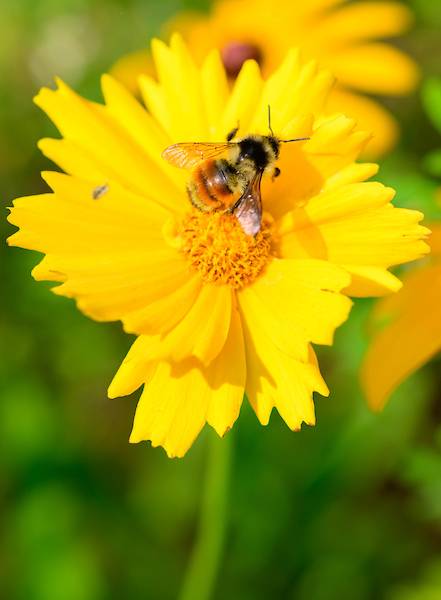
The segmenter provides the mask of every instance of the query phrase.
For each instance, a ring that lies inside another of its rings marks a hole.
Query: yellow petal
[[[343,291],[350,296],[355,297],[383,296],[399,290],[402,286],[401,281],[394,275],[383,268],[357,265],[341,265],[351,274],[351,284]]]
[[[131,331],[141,332],[157,327],[157,332],[169,329],[190,309],[199,288],[199,278],[191,277],[186,259],[164,242],[161,230],[168,214],[163,208],[112,184],[99,200],[92,197],[93,186],[76,178],[52,172],[45,177],[56,193],[15,200],[9,220],[21,229],[8,240],[10,244],[49,253],[33,272],[34,278],[63,282],[54,292],[76,299],[79,307],[87,314],[98,320],[122,320]],[[179,302],[179,308],[173,309],[170,295]]]
[[[249,123],[256,109],[263,85],[259,67],[255,61],[250,60],[245,62],[236,80],[224,110],[223,116],[219,124],[217,132],[219,139],[224,139],[228,132],[237,126],[240,125],[239,136],[240,136],[249,129]]]
[[[150,379],[157,367],[157,363],[151,360],[150,354],[150,350],[157,342],[158,336],[139,335],[133,343],[108,388],[108,398],[114,398],[129,395]]]
[[[84,100],[63,83],[58,80],[58,89],[55,91],[43,88],[35,99],[36,104],[46,112],[66,139],[73,142],[87,153],[93,156],[101,172],[105,173],[106,181],[96,183],[98,184],[115,181],[123,187],[142,196],[147,192],[157,194],[157,201],[172,210],[182,205],[183,194],[173,183],[171,179],[165,176],[135,140],[124,133],[103,106]]]
[[[317,24],[314,33],[317,38],[321,37],[325,46],[338,48],[343,46],[349,54],[352,50],[352,43],[364,40],[394,36],[400,34],[408,28],[412,19],[410,10],[402,4],[395,2],[365,1],[347,5],[338,10],[328,13],[327,17]]]
[[[379,302],[374,313],[376,318],[383,321],[387,318],[392,321],[375,336],[371,343],[365,358],[361,374],[362,383],[369,405],[376,410],[381,409],[397,386],[441,349],[441,267],[437,265],[418,269],[404,278],[404,286],[398,294]]]
[[[208,136],[208,128],[205,108],[202,98],[202,89],[199,71],[179,35],[173,35],[171,41],[170,47],[156,39],[152,41],[152,52],[159,82],[162,89],[163,98],[170,117],[170,128],[169,133],[175,141],[205,141]]]
[[[319,70],[316,61],[311,61],[302,65],[299,59],[299,53],[295,50],[290,50],[285,59],[265,83],[260,98],[260,102],[255,101],[255,114],[250,126],[250,130],[264,133],[268,133],[268,106],[271,106],[272,128],[277,134],[286,133],[284,129],[291,120],[302,115],[317,115],[321,113],[328,94],[334,82],[332,75],[324,69]]]
[[[222,352],[205,371],[205,376],[213,392],[207,409],[207,421],[221,437],[230,429],[238,417],[244,394],[246,375],[245,351],[241,321],[237,308],[233,306],[232,310],[230,330]]]
[[[264,274],[250,286],[239,292],[238,297],[242,313],[249,322],[249,327],[261,330],[279,350],[301,361],[307,361],[310,342],[321,344],[332,344],[333,334],[336,328],[345,321],[350,311],[351,303],[348,298],[337,293],[349,284],[350,278],[344,270],[323,261],[313,260],[282,260],[274,259],[268,266]]]
[[[124,318],[124,329],[130,333],[146,334],[165,333],[176,326],[185,316],[196,301],[201,289],[202,282],[198,274],[188,275],[188,279],[182,286],[176,286],[177,280],[175,283],[175,289],[168,294],[160,297],[139,309],[128,313]]]
[[[211,51],[208,55],[203,64],[201,70],[202,91],[206,108],[208,121],[211,125],[210,129],[211,139],[216,142],[217,134],[217,127],[222,117],[229,94],[229,89],[226,74],[218,51]]]
[[[174,326],[177,318],[189,310],[194,296],[187,291],[189,284],[187,267],[186,263],[170,255],[139,256],[135,254],[121,257],[117,254],[93,257],[89,262],[84,256],[82,261],[67,255],[54,255],[46,258],[33,271],[34,278],[38,280],[54,279],[65,282],[53,290],[56,294],[75,298],[78,306],[85,314],[98,321],[121,320],[128,331],[139,333],[146,331],[161,331]],[[160,315],[157,323],[143,320],[144,311],[153,303]],[[179,298],[183,304],[174,313],[169,307],[169,294]],[[51,274],[56,274],[52,279]]]
[[[55,181],[60,191],[55,194],[45,194],[17,199],[9,217],[9,221],[22,229],[9,239],[14,245],[23,244],[24,247],[42,252],[73,255],[77,254],[80,260],[85,260],[85,254],[109,252],[114,254],[119,251],[130,253],[152,251],[156,243],[161,241],[161,228],[167,217],[167,213],[153,202],[149,205],[145,198],[141,198],[115,185],[111,186],[100,199],[94,200],[92,195],[95,186],[58,173],[46,174],[46,178],[55,188]],[[167,245],[162,241],[163,250],[167,250]]]
[[[326,107],[327,111],[331,114],[336,111],[342,111],[349,116],[355,119],[360,130],[369,132],[372,134],[362,154],[366,158],[374,159],[381,156],[391,150],[395,144],[398,138],[399,130],[398,124],[393,115],[376,100],[361,95],[341,87],[336,87],[330,95],[327,102]]]
[[[109,177],[109,172],[106,167],[100,164],[96,156],[83,148],[75,142],[67,139],[61,139],[43,138],[38,142],[38,146],[42,153],[67,173],[84,180],[95,184],[107,182]]]
[[[421,213],[405,209],[395,208],[390,205],[365,211],[361,216],[353,215],[348,217],[342,221],[331,221],[322,225],[320,231],[328,251],[329,260],[338,264],[381,266],[387,267],[404,263],[417,259],[427,253],[428,247],[421,239],[427,232],[426,228],[419,226],[418,222],[424,217]]]
[[[208,368],[203,369],[194,361],[187,361],[179,366],[160,363],[151,375],[147,372],[149,379],[138,404],[130,442],[138,442],[144,440],[151,440],[153,446],[162,445],[170,457],[184,455],[202,428],[206,421],[222,436],[229,430],[238,417],[243,397],[246,373],[243,340],[239,316],[234,308],[230,328],[224,349]],[[138,373],[132,368],[132,376],[140,373],[138,365]]]
[[[327,62],[330,69],[335,73],[337,80],[346,86],[366,92],[394,95],[407,94],[415,88],[419,80],[419,71],[415,62],[399,50],[387,44],[379,43],[366,43],[351,48],[350,52],[344,49],[329,56]]]
[[[164,206],[157,202],[156,196],[150,196],[147,190],[141,195],[129,191],[115,182],[104,182],[108,187],[99,198],[94,198],[95,185],[91,186],[89,182],[76,177],[72,177],[56,172],[43,172],[42,177],[54,193],[53,204],[59,205],[73,212],[80,217],[84,213],[85,218],[91,221],[100,220],[109,220],[114,226],[118,226],[120,220],[124,219],[136,230],[136,223],[143,228],[148,227],[156,232],[151,232],[155,239],[162,238],[161,228],[166,220],[170,218],[170,213]],[[26,204],[30,208],[30,199]]]
[[[247,367],[247,379],[246,390],[248,398],[259,420],[263,425],[267,424],[274,406],[291,429],[296,430],[300,428],[303,421],[311,425],[315,423],[314,407],[312,397],[313,392],[317,391],[323,395],[328,395],[328,390],[320,374],[311,348],[309,358],[306,362],[296,360],[279,350],[269,337],[242,311],[242,319],[244,327]]]
[[[187,174],[170,166],[160,155],[170,143],[170,139],[141,105],[120,84],[108,75],[103,75],[102,80],[102,89],[108,112],[126,135],[137,143],[156,166],[161,171],[169,178],[175,182],[180,192],[185,188],[185,183],[188,178]],[[185,202],[176,207],[182,212]]]
[[[173,133],[173,128],[171,112],[166,99],[165,90],[151,77],[142,74],[139,79],[139,83],[142,97],[147,108],[152,115],[172,139]]]
[[[159,363],[146,386],[140,398],[135,415],[130,442],[135,443],[145,440],[151,440],[152,447],[163,446],[169,457],[182,457],[192,444],[206,422],[206,415],[212,392],[203,374],[197,366],[181,368],[176,372],[172,371],[170,364],[166,363]]]
[[[352,295],[363,296],[371,291],[378,290],[383,294],[387,289],[396,289],[398,282],[385,270],[391,266],[417,259],[427,253],[428,248],[422,239],[428,233],[427,229],[417,224],[422,218],[421,213],[393,207],[390,203],[394,191],[374,182],[362,182],[348,185],[326,191],[312,198],[304,208],[296,209],[279,220],[278,229],[281,236],[280,247],[281,255],[287,258],[297,258],[309,256],[328,260],[333,263],[348,267],[349,271],[354,275],[350,289]]]
[[[127,54],[116,61],[110,71],[110,75],[124,85],[132,95],[139,95],[139,75],[144,74],[152,75],[154,70],[151,58],[147,49],[142,49]]]
[[[295,93],[293,89],[297,83],[299,74],[301,68],[301,64],[298,50],[290,49],[278,68],[274,71],[264,84],[263,93],[260,100],[260,104],[250,128],[257,131],[261,130],[266,133],[268,129],[267,112],[268,105],[271,105],[272,115],[272,126],[275,132],[279,132],[286,123],[287,119],[285,114],[287,94],[291,96]],[[292,111],[289,111],[291,117]]]
[[[325,179],[333,175],[354,162],[365,148],[371,136],[370,132],[358,131],[355,120],[340,114],[324,117],[316,122],[314,132],[309,141],[305,143],[303,149],[311,166]]]
[[[363,215],[367,210],[385,206],[393,199],[395,192],[392,188],[387,187],[377,182],[361,182],[363,183],[348,184],[327,192],[316,195],[310,199],[306,207],[309,218],[313,220],[315,224],[326,224],[335,221],[340,221],[350,217]],[[417,215],[421,218],[421,214]]]
[[[321,231],[320,227],[333,222],[344,222],[346,218],[363,218],[364,211],[387,205],[393,197],[395,192],[379,183],[375,182],[361,183],[357,182],[339,186],[323,186],[320,193],[312,195],[304,207],[300,206],[284,214],[277,222],[278,235],[283,237],[281,241],[281,247],[282,255],[289,257],[297,256],[288,250],[289,246],[297,243],[294,237],[300,234],[307,240],[314,241],[314,229],[318,232],[323,243],[324,254],[316,257],[327,258],[328,254]],[[354,165],[341,169],[336,175],[340,174]]]
[[[220,353],[225,343],[230,326],[231,315],[232,291],[228,286],[218,286],[204,283],[195,302],[182,320],[151,349],[150,353],[151,359],[162,360],[169,360],[178,362],[190,357],[198,358],[206,367]]]
[[[334,190],[349,184],[363,182],[370,178],[377,173],[379,168],[377,164],[371,163],[352,163],[343,168],[328,178],[323,187],[323,191]]]

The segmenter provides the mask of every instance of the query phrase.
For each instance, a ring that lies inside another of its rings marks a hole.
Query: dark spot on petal
[[[253,44],[235,41],[231,41],[224,46],[221,50],[221,55],[227,74],[231,78],[236,78],[243,64],[246,60],[253,59],[260,65],[263,59],[262,53],[259,47]]]

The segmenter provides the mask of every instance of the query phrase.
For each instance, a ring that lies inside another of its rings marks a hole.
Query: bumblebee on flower
[[[46,255],[33,272],[34,278],[60,282],[54,292],[75,299],[81,311],[97,320],[121,320],[125,330],[138,336],[108,390],[111,397],[129,394],[144,384],[130,441],[149,440],[164,447],[170,456],[183,456],[206,422],[223,436],[238,416],[245,391],[261,424],[267,424],[274,406],[293,431],[315,422],[312,392],[328,394],[311,344],[332,344],[334,330],[348,317],[352,296],[380,295],[399,289],[400,283],[387,268],[417,258],[426,252],[420,212],[392,207],[393,190],[366,180],[376,173],[376,165],[355,163],[370,135],[356,131],[354,121],[343,116],[323,117],[323,107],[333,79],[313,62],[304,64],[293,50],[265,82],[255,61],[246,61],[231,91],[219,52],[210,52],[199,69],[179,36],[173,36],[170,47],[155,40],[152,49],[159,80],[146,76],[139,81],[148,112],[119,84],[109,76],[103,76],[104,106],[84,100],[59,81],[57,91],[43,89],[35,100],[57,125],[63,139],[40,141],[41,150],[66,172],[43,174],[53,192],[15,201],[10,220],[21,229],[10,238],[11,244],[40,251]],[[194,175],[170,165],[162,156],[165,148],[176,148],[188,166],[191,152],[181,144],[218,144],[240,123],[240,137],[222,144],[234,144],[253,136],[268,136],[267,106],[271,106],[271,124],[276,140],[308,139],[299,143],[281,144],[279,159],[270,166],[282,169],[279,178],[263,177],[260,195],[261,169],[241,187],[224,194],[226,210],[198,205],[206,196],[193,189],[193,207],[185,191]],[[94,200],[92,191],[106,182],[106,193]]]
[[[227,143],[178,143],[167,148],[161,155],[175,166],[187,168],[196,167],[191,180],[187,185],[187,189],[191,203],[202,212],[216,211],[233,214],[239,221],[244,232],[249,235],[255,235],[261,230],[262,206],[260,185],[263,174],[269,174],[274,178],[280,176],[280,169],[274,165],[279,156],[280,144],[303,141],[310,138],[298,138],[290,140],[279,140],[272,133],[270,118],[270,106],[268,106],[268,123],[270,136],[250,135],[236,142],[230,141],[236,136],[239,126],[227,134]],[[228,159],[214,159],[228,151]]]

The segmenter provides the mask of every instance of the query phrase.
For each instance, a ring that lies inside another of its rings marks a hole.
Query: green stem
[[[209,439],[210,445],[208,457],[206,478],[203,494],[197,538],[184,579],[179,600],[210,600],[215,584],[223,549],[227,518],[227,502],[232,449],[231,432],[221,440],[213,433]]]

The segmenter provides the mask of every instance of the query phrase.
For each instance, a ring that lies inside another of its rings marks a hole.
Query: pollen
[[[254,236],[245,234],[235,216],[231,214],[215,212],[205,213],[195,211],[185,217],[175,231],[175,244],[187,257],[190,262],[192,269],[198,271],[205,282],[230,285],[233,289],[239,289],[251,283],[261,274],[269,260],[274,256],[271,217],[263,216],[261,230]]]

